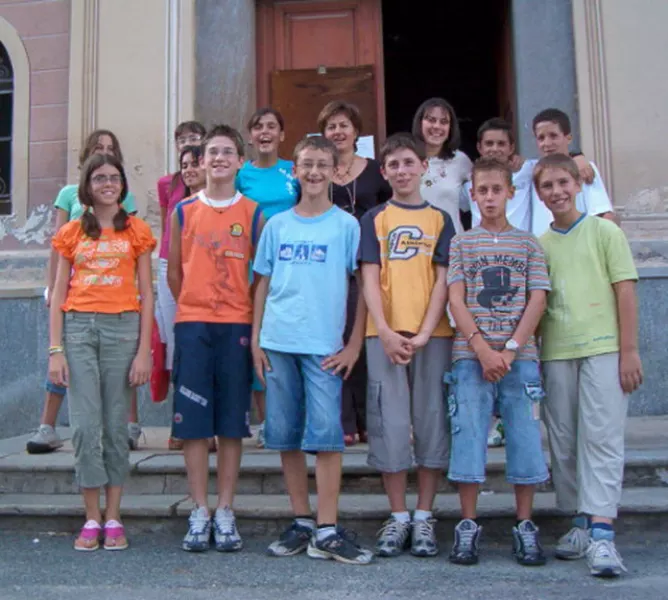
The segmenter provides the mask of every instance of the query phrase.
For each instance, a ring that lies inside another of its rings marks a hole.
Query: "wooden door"
[[[281,112],[286,122],[286,137],[283,147],[290,152],[301,138],[310,133],[318,133],[316,126],[317,116],[324,105],[332,99],[341,99],[353,103],[359,107],[365,124],[363,135],[373,135],[378,152],[376,101],[376,87],[373,66],[358,67],[322,69],[307,69],[276,71],[272,74],[271,81],[272,106]]]
[[[257,105],[277,107],[285,116],[287,141],[284,146],[288,153],[292,151],[291,141],[300,139],[304,133],[316,132],[315,117],[328,100],[339,98],[367,103],[361,108],[364,121],[363,135],[373,134],[382,140],[385,134],[381,0],[257,0]],[[374,108],[370,108],[368,91],[358,97],[350,92],[362,83],[374,88],[373,98]],[[362,71],[345,71],[351,67],[370,67],[361,76]],[[320,66],[328,70],[324,78],[316,72]],[[317,90],[324,85],[325,95],[319,97]],[[306,98],[309,104],[302,104]]]

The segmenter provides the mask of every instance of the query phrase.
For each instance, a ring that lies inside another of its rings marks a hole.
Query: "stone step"
[[[72,451],[59,451],[48,455],[29,455],[23,452],[0,456],[0,494],[76,494],[78,489],[74,481],[74,459]],[[188,495],[188,490],[183,457],[179,452],[157,452],[153,450],[131,452],[131,471],[125,486],[126,492],[131,495]],[[275,452],[250,449],[243,456],[238,488],[239,494],[285,494],[279,455]],[[668,449],[627,450],[624,484],[626,488],[643,487],[668,487]],[[359,446],[344,453],[342,494],[379,494],[383,492],[381,477],[377,471],[367,465],[365,447]],[[511,492],[513,487],[505,481],[505,453],[503,449],[490,449],[487,470],[487,480],[482,487],[483,491],[499,493]],[[214,494],[216,487],[216,458],[210,456],[210,492]],[[315,492],[314,457],[308,456],[311,491]],[[438,492],[451,493],[457,489],[444,476]],[[409,491],[416,492],[415,472],[409,475]],[[550,482],[539,487],[541,492],[552,491]]]
[[[0,513],[3,529],[23,529],[52,535],[76,531],[81,525],[84,514],[81,496],[77,494],[0,494]],[[125,494],[122,503],[122,513],[125,525],[133,534],[166,529],[182,534],[187,516],[192,508],[192,503],[188,497],[177,494]],[[292,517],[289,501],[286,495],[240,494],[235,499],[235,510],[242,535],[274,535],[283,529]],[[668,494],[662,489],[654,487],[646,488],[639,487],[624,490],[620,510],[619,530],[658,530],[668,525]],[[357,531],[369,541],[388,515],[389,507],[384,494],[344,494],[340,500],[339,523]],[[514,495],[506,493],[482,493],[479,499],[479,518],[485,528],[485,535],[499,535],[507,539],[510,527],[514,524]],[[534,517],[546,537],[555,538],[568,527],[568,517],[556,510],[554,494],[547,492],[536,495]],[[438,520],[441,539],[451,539],[451,528],[460,518],[458,497],[453,494],[437,494],[434,513]],[[416,495],[408,494],[408,507],[415,508]],[[215,508],[216,499],[212,495],[208,503]],[[311,505],[316,507],[316,497],[311,496]]]

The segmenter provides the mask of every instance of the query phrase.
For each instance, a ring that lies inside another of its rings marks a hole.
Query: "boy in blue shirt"
[[[354,328],[348,344],[343,346],[349,276],[355,273],[360,231],[356,219],[329,201],[329,187],[338,160],[335,146],[323,137],[311,137],[300,141],[295,150],[295,171],[301,185],[302,195],[299,205],[270,219],[261,237],[253,269],[259,277],[255,297],[252,344],[253,359],[257,375],[266,386],[265,447],[280,451],[286,485],[295,517],[293,523],[267,550],[271,556],[292,556],[304,551],[312,558],[331,559],[350,564],[368,564],[372,559],[372,553],[357,546],[336,527],[344,437],[341,421],[342,376],[347,377],[358,358],[363,340],[363,328],[366,312],[360,295]],[[311,515],[305,452],[316,454],[316,477],[318,498],[317,526]]]

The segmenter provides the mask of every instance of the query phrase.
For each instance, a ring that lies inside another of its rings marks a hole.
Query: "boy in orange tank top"
[[[175,326],[175,350],[173,370],[174,392],[173,435],[184,441],[184,454],[191,496],[195,504],[189,519],[189,528],[181,548],[192,553],[209,549],[212,529],[216,550],[226,552],[240,550],[243,542],[237,530],[232,505],[240,465],[243,437],[249,437],[252,362],[250,348],[252,313],[249,267],[264,220],[257,204],[235,191],[235,177],[243,162],[244,146],[240,134],[230,126],[220,125],[213,128],[204,140],[203,152],[207,181],[206,188],[194,196],[179,203],[173,213],[168,261],[168,284],[177,303]],[[212,520],[207,504],[208,472],[208,437],[218,437],[218,505]]]

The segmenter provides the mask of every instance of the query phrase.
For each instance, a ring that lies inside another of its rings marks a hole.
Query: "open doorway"
[[[502,116],[513,122],[514,104],[514,86],[511,51],[510,0],[475,2],[456,0],[411,0],[408,10],[406,3],[393,0],[384,0],[382,4],[383,21],[384,64],[387,134],[410,130],[413,116],[418,106],[425,100],[434,96],[440,96],[452,103],[456,111],[462,133],[462,149],[473,159],[478,155],[475,149],[477,128],[487,118]]]

